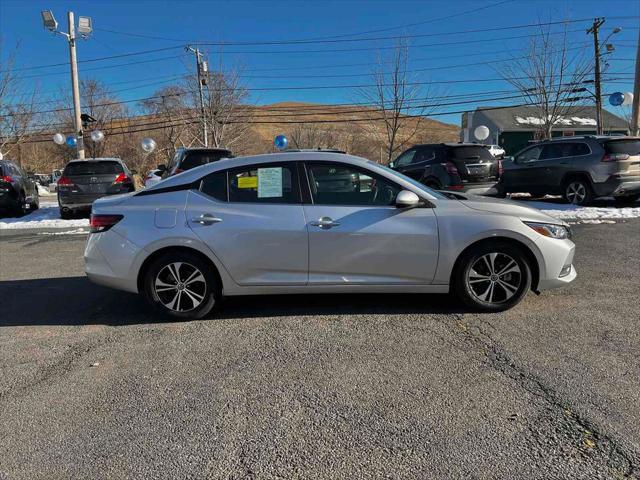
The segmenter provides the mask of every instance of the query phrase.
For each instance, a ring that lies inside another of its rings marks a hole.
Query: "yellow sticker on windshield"
[[[258,177],[238,177],[237,180],[238,184],[238,188],[243,189],[248,189],[257,188],[258,186]]]

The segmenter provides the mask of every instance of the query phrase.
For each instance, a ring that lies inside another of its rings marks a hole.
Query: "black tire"
[[[498,184],[496,187],[496,192],[495,197],[497,198],[501,198],[503,199],[507,197],[507,194],[504,187]]]
[[[146,299],[155,310],[165,315],[184,320],[203,318],[219,305],[221,298],[221,287],[218,278],[210,264],[199,256],[188,252],[176,251],[166,253],[153,261],[145,271],[143,279],[143,292]],[[196,268],[202,274],[203,280],[193,280],[191,290],[185,287],[190,284],[180,282],[187,280],[190,275],[196,274]],[[179,282],[175,282],[175,264],[181,264],[178,270]],[[197,305],[194,299],[201,301]],[[173,302],[175,308],[170,308]],[[177,288],[171,288],[175,284]],[[160,284],[156,286],[158,280]],[[185,293],[184,298],[181,293]]]
[[[40,197],[36,196],[34,201],[30,204],[30,210],[35,211],[33,210],[38,210],[40,206],[39,203],[39,198]]]
[[[616,206],[633,206],[633,205],[640,197],[640,195],[628,195],[630,196],[618,197],[614,197],[614,199]]]
[[[21,192],[18,196],[16,202],[16,203],[13,209],[12,214],[17,217],[21,217],[25,215],[27,213],[25,196],[23,192]]]
[[[581,206],[583,206],[591,204],[594,198],[594,193],[590,182],[586,179],[582,177],[575,177],[565,181],[563,188],[563,197],[566,202]]]
[[[425,184],[426,186],[434,190],[441,190],[442,188],[442,187],[438,182],[431,180],[429,180],[425,182]]]
[[[483,243],[465,252],[459,260],[453,273],[452,283],[453,291],[466,306],[476,311],[491,312],[497,312],[507,310],[518,304],[531,288],[532,277],[530,265],[524,252],[518,247],[508,243],[499,241]],[[489,256],[496,253],[495,259],[486,261],[493,262],[495,269],[494,274],[499,273],[502,268],[508,272],[495,277],[499,281],[494,281],[495,275],[489,275],[489,265],[485,263],[485,256]],[[482,276],[487,276],[490,280],[478,280]],[[516,268],[508,267],[512,260]],[[505,288],[502,284],[510,285],[510,289]]]
[[[72,215],[71,211],[65,211],[61,209],[60,210],[60,218],[66,220],[73,218],[72,217]]]

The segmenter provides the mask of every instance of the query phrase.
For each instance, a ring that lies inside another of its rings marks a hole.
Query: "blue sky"
[[[471,99],[480,92],[514,90],[505,81],[497,80],[499,64],[453,67],[525,54],[529,38],[508,38],[536,33],[536,28],[496,31],[488,29],[555,20],[640,15],[640,0],[507,0],[496,6],[501,0],[355,1],[127,1],[1,0],[0,5],[0,34],[4,59],[19,43],[19,68],[67,62],[68,52],[64,39],[50,34],[41,27],[40,10],[52,9],[62,28],[66,30],[66,11],[92,17],[95,33],[89,40],[78,42],[78,59],[82,60],[154,49],[169,50],[109,60],[80,63],[81,78],[97,78],[110,86],[123,101],[152,95],[155,90],[187,72],[195,60],[179,47],[192,40],[219,42],[254,42],[307,39],[373,32],[344,38],[356,38],[403,35],[426,35],[411,40],[410,68],[417,70],[415,80],[437,82],[436,91],[446,95],[464,95]],[[245,86],[251,89],[251,102],[262,104],[287,101],[342,103],[359,101],[356,90],[348,87],[315,89],[307,87],[364,84],[372,83],[368,75],[379,54],[389,53],[395,40],[386,40],[324,44],[207,47],[211,67],[241,68]],[[604,92],[631,91],[637,41],[639,19],[622,18],[607,20],[602,29],[603,38],[619,25],[624,29],[612,38],[617,50],[609,57],[610,71],[626,73],[628,79],[616,84],[604,84]],[[51,100],[61,88],[69,85],[68,67],[61,66],[20,71],[26,84],[39,86],[39,102]],[[583,46],[592,55],[591,37],[584,32],[589,22],[570,24],[572,45]],[[459,125],[460,114],[450,114],[436,118]],[[446,33],[487,28],[486,32],[451,35]],[[162,38],[152,39],[112,33],[105,30]],[[268,90],[268,88],[305,87],[298,90]],[[479,100],[478,105],[500,104],[494,101]],[[476,13],[460,13],[481,8]],[[461,108],[476,108],[473,103]],[[462,107],[447,107],[448,112]]]

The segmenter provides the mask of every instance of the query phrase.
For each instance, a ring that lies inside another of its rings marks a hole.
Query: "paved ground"
[[[84,236],[13,232],[0,237],[0,478],[494,478],[620,478],[640,476],[640,335],[639,331],[640,265],[640,220],[625,223],[576,226],[578,280],[569,288],[528,297],[518,308],[499,315],[467,314],[446,296],[326,296],[243,298],[229,301],[219,318],[183,323],[163,323],[152,317],[138,297],[91,285],[81,273]]]

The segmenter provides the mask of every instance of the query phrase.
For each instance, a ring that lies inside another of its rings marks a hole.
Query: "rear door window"
[[[418,153],[414,158],[412,163],[417,163],[426,162],[435,159],[435,153],[433,149],[431,148],[421,148],[418,152]]]
[[[228,194],[229,202],[254,203],[284,203],[297,204],[301,203],[297,177],[296,164],[289,163],[263,164],[238,168],[228,171]]]
[[[515,159],[516,163],[527,163],[533,161],[535,161],[539,159],[542,148],[538,146],[525,150],[525,151],[518,155],[517,155]]]
[[[68,164],[65,168],[64,176],[81,175],[97,175],[116,174],[123,173],[123,167],[119,162],[111,161],[91,162],[93,161],[85,161],[81,162],[76,162]]]
[[[605,150],[608,154],[626,154],[631,156],[635,156],[640,154],[640,140],[634,139],[627,140],[616,140],[605,142],[603,146]]]
[[[200,189],[203,193],[216,199],[225,202],[228,200],[227,193],[227,171],[215,172],[206,176],[202,181]]]
[[[393,166],[395,167],[399,167],[408,165],[412,163],[413,159],[416,154],[416,150],[412,149],[400,155],[395,161]]]

